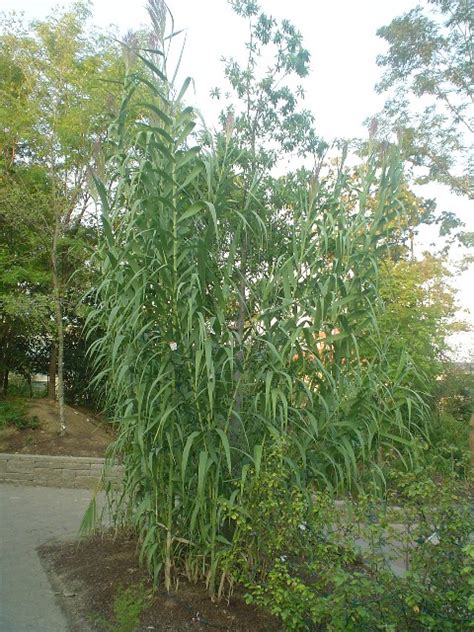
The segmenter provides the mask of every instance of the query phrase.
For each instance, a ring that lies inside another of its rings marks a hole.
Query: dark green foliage
[[[86,406],[98,411],[100,410],[101,404],[98,396],[98,392],[93,383],[94,375],[88,351],[91,341],[86,339],[86,334],[84,330],[84,319],[70,312],[68,320],[68,325],[65,334],[64,363],[64,388],[66,401],[71,404]]]
[[[0,155],[0,373],[4,371],[14,371],[26,377],[35,371],[35,348],[41,346],[41,341],[51,330],[50,316],[52,307],[50,287],[51,279],[47,249],[35,229],[35,221],[31,206],[39,213],[44,211],[46,216],[44,195],[45,187],[44,173],[34,167],[23,167],[19,168],[7,167],[6,161],[2,161]],[[30,221],[21,215],[28,207],[30,215]]]
[[[22,399],[35,398],[39,399],[44,398],[47,394],[47,383],[45,382],[39,383],[35,381],[24,378],[16,374],[10,377],[8,389],[8,397],[12,399]]]
[[[44,20],[25,23],[20,15],[2,16],[0,27],[1,58],[0,111],[2,122],[0,134],[0,260],[13,264],[5,271],[0,264],[0,373],[14,370],[30,376],[33,369],[16,344],[20,336],[27,341],[28,350],[49,346],[56,364],[60,423],[61,431],[65,432],[64,413],[64,342],[68,313],[75,310],[93,272],[87,262],[91,200],[88,184],[89,174],[100,138],[106,131],[114,106],[114,91],[122,69],[115,42],[91,29],[88,23],[90,13],[88,3],[76,2],[73,7],[55,12]]]

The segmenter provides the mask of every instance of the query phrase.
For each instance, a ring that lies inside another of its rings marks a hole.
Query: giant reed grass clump
[[[356,183],[342,164],[329,176],[288,178],[284,196],[274,194],[278,187],[269,170],[270,156],[262,152],[238,113],[227,117],[225,129],[203,148],[196,144],[196,113],[183,102],[188,82],[178,91],[166,75],[165,54],[155,51],[133,53],[134,61],[125,81],[122,107],[108,137],[107,179],[97,182],[102,208],[102,232],[96,257],[102,274],[88,328],[98,336],[91,348],[100,384],[119,433],[112,451],[125,465],[124,491],[119,503],[121,514],[138,530],[143,560],[169,590],[183,571],[191,580],[205,579],[211,593],[224,589],[226,577],[233,573],[222,562],[233,545],[232,506],[245,512],[245,479],[258,476],[269,449],[284,439],[287,479],[307,497],[320,488],[339,490],[356,483],[362,466],[372,463],[382,445],[402,451],[423,424],[424,408],[421,398],[408,389],[410,365],[402,360],[397,367],[388,366],[374,341],[372,357],[359,358],[358,339],[376,339],[377,258],[386,236],[387,218],[398,211],[397,192],[401,166],[395,155],[369,158]],[[292,73],[300,41],[290,32],[296,56],[287,60],[286,74]]]

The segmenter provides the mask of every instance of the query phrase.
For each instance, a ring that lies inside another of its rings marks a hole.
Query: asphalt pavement
[[[68,632],[68,626],[44,571],[36,551],[36,547],[52,539],[70,539],[77,535],[81,521],[92,495],[92,491],[79,489],[62,489],[47,487],[22,487],[5,484],[0,486],[0,632]]]

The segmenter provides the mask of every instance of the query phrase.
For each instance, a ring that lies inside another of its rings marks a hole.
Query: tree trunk
[[[471,417],[470,424],[471,429],[469,438],[471,455],[471,463],[474,467],[474,413]]]
[[[59,419],[59,434],[64,435],[66,431],[64,403],[64,383],[63,379],[64,361],[64,331],[62,315],[62,301],[59,274],[58,273],[58,264],[57,251],[61,230],[61,225],[59,216],[57,216],[53,240],[51,256],[52,267],[54,306],[57,335],[57,348],[58,352],[57,359],[58,387]]]
[[[57,363],[57,344],[55,340],[52,344],[48,375],[48,399],[56,400],[56,385]]]
[[[62,319],[62,307],[60,298],[55,300],[55,310],[58,339],[58,394],[59,410],[60,434],[65,434],[66,430],[64,406],[64,381],[63,377],[64,369],[64,331]]]
[[[7,326],[6,330],[2,339],[2,344],[0,347],[0,366],[3,367],[0,371],[0,398],[2,399],[7,396],[8,386],[8,368],[9,364],[8,360],[9,338],[11,328]]]
[[[7,369],[3,369],[1,370],[0,371],[0,399],[3,399],[7,397],[8,392],[9,374],[9,370]]]
[[[7,368],[4,372],[3,379],[3,393],[5,397],[8,395],[9,377],[9,371]]]

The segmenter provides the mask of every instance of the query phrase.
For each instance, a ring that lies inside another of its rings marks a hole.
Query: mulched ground
[[[39,421],[39,428],[18,429],[11,426],[1,429],[0,434],[0,452],[49,455],[56,456],[88,456],[103,457],[107,447],[113,440],[113,436],[105,423],[87,409],[65,406],[65,421],[67,429],[65,436],[59,436],[59,414],[57,402],[45,399],[33,399],[28,402],[28,417],[36,417]]]
[[[37,549],[54,587],[60,585],[63,596],[62,603],[67,605],[66,610],[72,618],[71,630],[83,630],[85,620],[93,631],[104,631],[105,627],[100,621],[114,622],[114,600],[126,589],[144,584],[145,590],[152,588],[145,572],[139,566],[136,551],[136,541],[129,536],[122,535],[114,539],[111,535],[95,536],[80,543],[61,543],[44,545]],[[138,632],[152,631],[169,632],[225,630],[229,632],[280,632],[283,628],[277,620],[246,604],[240,595],[234,595],[230,602],[213,603],[202,585],[192,585],[183,580],[179,586],[179,591],[168,594],[162,590],[155,591],[141,617]]]

